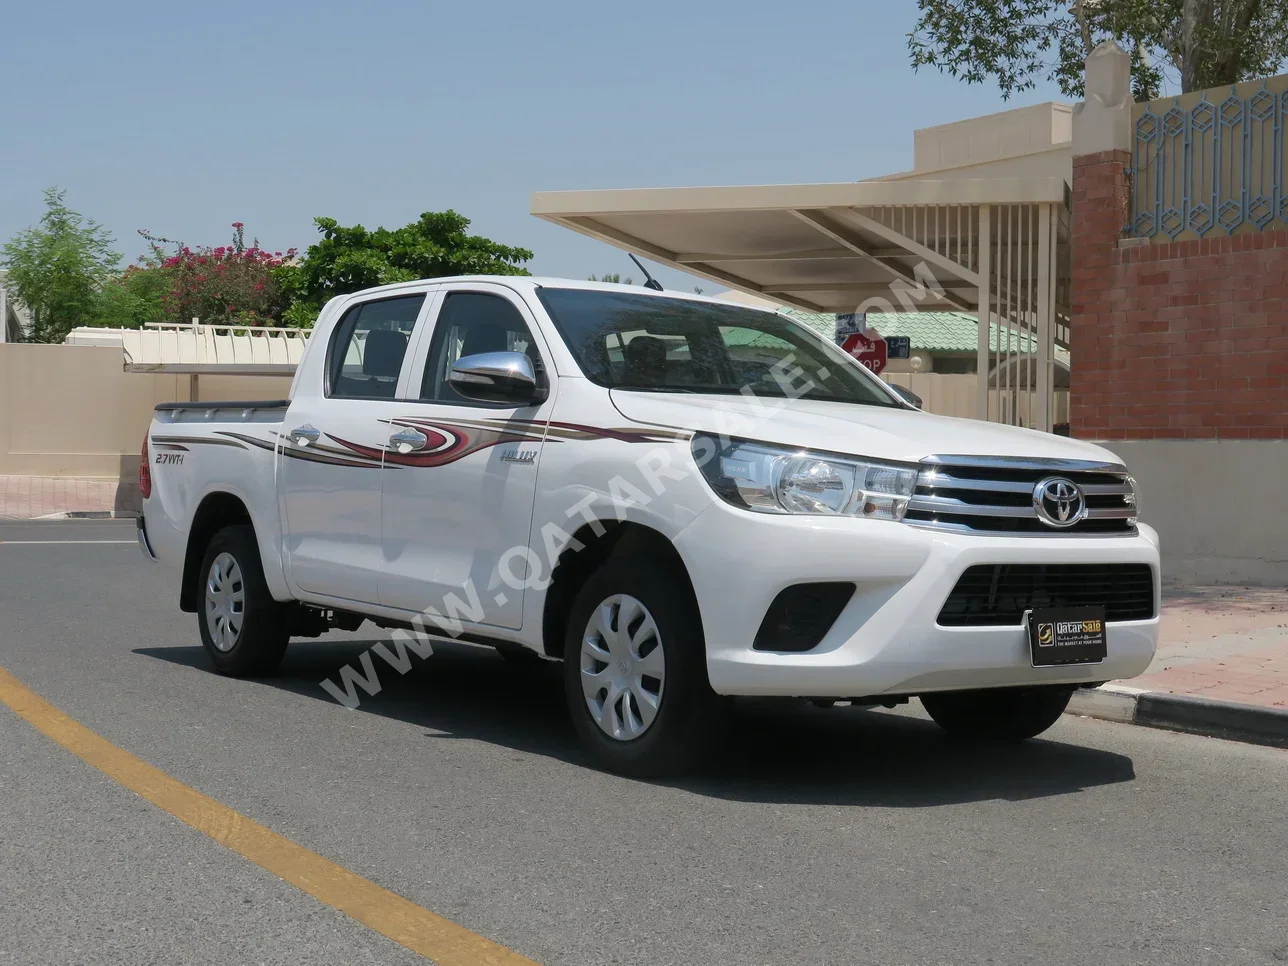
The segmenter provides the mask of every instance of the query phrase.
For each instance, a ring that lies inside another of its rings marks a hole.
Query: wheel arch
[[[551,574],[551,582],[545,593],[542,617],[542,647],[547,656],[561,658],[568,618],[578,592],[593,573],[609,559],[627,556],[653,557],[675,569],[670,572],[679,577],[696,609],[696,594],[685,563],[672,541],[659,530],[641,523],[611,519],[596,519],[585,524],[573,534],[573,539],[561,552]]]
[[[199,599],[200,569],[207,548],[214,535],[228,525],[248,524],[255,528],[248,506],[239,496],[227,491],[214,491],[204,495],[195,512],[188,531],[180,593],[180,611],[192,613],[197,611]]]

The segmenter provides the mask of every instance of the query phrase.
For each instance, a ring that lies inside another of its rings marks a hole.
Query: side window
[[[418,294],[357,304],[348,310],[337,326],[331,342],[328,363],[328,397],[336,398],[393,399],[406,350],[426,295]]]
[[[498,295],[466,292],[453,292],[446,296],[438,316],[422,382],[420,397],[422,401],[448,402],[475,405],[488,405],[463,398],[446,381],[452,364],[464,356],[501,351],[523,352],[531,358],[540,380],[542,376],[541,361],[528,328],[517,308],[508,300]]]

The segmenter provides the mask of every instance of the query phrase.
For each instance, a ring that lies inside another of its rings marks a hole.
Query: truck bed
[[[185,561],[187,537],[206,498],[239,500],[254,526],[270,588],[278,595],[286,595],[280,560],[280,522],[276,496],[277,456],[281,442],[281,429],[290,403],[286,400],[233,400],[204,402],[169,402],[157,404],[148,435],[148,456],[154,511],[148,515],[148,538],[157,555],[165,560]]]

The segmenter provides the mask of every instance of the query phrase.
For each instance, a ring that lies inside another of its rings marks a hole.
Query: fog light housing
[[[775,598],[768,609],[753,642],[753,649],[762,651],[799,652],[809,651],[821,642],[853,595],[855,584],[847,582],[820,582],[798,584],[784,589]]]

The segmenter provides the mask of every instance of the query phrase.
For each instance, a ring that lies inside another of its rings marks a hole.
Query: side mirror
[[[887,387],[905,402],[918,409],[923,409],[923,401],[921,397],[901,385],[890,383]]]
[[[474,354],[462,357],[453,364],[447,378],[448,384],[461,396],[479,401],[525,404],[539,403],[547,397],[547,390],[539,384],[531,359],[522,352],[503,351]]]

